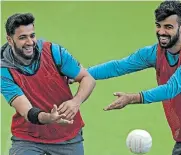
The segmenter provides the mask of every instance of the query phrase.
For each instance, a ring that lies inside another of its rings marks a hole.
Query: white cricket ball
[[[144,154],[150,151],[150,150],[152,146],[152,138],[151,136],[147,131],[139,129],[136,129],[132,131],[128,134],[126,141],[126,144],[129,149],[132,153],[139,154]]]

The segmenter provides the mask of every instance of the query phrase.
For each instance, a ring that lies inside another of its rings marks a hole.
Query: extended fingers
[[[116,100],[112,103],[103,109],[106,111],[116,109],[121,109],[123,106],[124,108],[124,106],[121,101],[122,100],[118,99]]]
[[[56,123],[63,124],[73,124],[74,121],[72,120],[68,120],[60,118],[60,119],[56,121]]]
[[[117,108],[118,104],[117,106],[117,103],[113,103],[104,108],[105,111],[110,110]]]
[[[76,113],[72,112],[71,112],[66,115],[66,119],[71,120],[73,119]]]
[[[58,109],[59,114],[61,114],[65,112],[68,108],[69,107],[65,104],[61,104]]]

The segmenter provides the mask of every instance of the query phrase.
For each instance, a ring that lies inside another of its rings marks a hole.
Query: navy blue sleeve
[[[143,70],[143,69],[151,67],[155,67],[156,62],[157,44],[156,44],[152,46],[147,46],[141,49],[140,49],[129,56],[120,60],[114,60],[101,64],[88,68],[88,72],[97,80],[102,79],[106,79],[114,77],[120,76],[137,71]]]
[[[145,91],[142,91],[143,98],[143,102],[146,103],[158,102],[174,98],[176,96],[181,93],[181,66],[180,66],[171,77],[166,84],[158,86],[158,87]]]
[[[11,104],[12,101],[18,96],[20,96],[24,94],[20,87],[16,84],[15,84],[13,79],[7,68],[1,68],[1,93],[5,98],[8,103]]]
[[[62,47],[57,44],[52,44],[52,47],[53,57],[57,66],[61,67],[59,68],[61,73],[62,73],[66,76],[73,79],[77,77],[79,73],[81,68],[80,67],[79,63],[68,51],[68,50]]]

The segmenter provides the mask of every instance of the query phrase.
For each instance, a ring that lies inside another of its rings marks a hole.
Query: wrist
[[[144,100],[142,92],[138,93],[140,94],[140,103],[144,103]]]
[[[43,112],[44,111],[40,109],[35,107],[33,107],[28,111],[27,116],[28,121],[32,123],[32,124],[36,124],[41,125],[43,124],[39,121],[39,114]]]
[[[81,105],[83,101],[80,99],[76,97],[75,97],[71,100],[78,105]]]
[[[142,103],[142,98],[140,93],[135,93],[137,94],[131,94],[131,98],[130,96],[131,100],[130,102],[131,104],[138,103]]]

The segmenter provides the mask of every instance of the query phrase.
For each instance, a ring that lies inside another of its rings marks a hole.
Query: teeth
[[[25,47],[26,50],[32,50],[34,48],[32,47]]]
[[[160,36],[159,38],[164,40],[169,38],[167,37]]]

